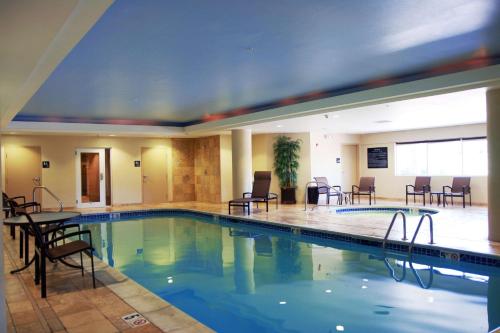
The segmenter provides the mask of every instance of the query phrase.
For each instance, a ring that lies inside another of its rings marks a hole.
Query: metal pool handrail
[[[339,191],[335,188],[334,187],[327,184],[328,183],[313,181],[311,181],[307,183],[305,187],[305,192],[304,196],[305,196],[304,204],[305,206],[304,211],[307,211],[308,199],[308,191],[309,185],[315,184],[317,188],[318,187],[327,187],[329,192],[332,188],[336,193],[339,193],[342,197],[343,193]],[[329,205],[324,205],[327,206]]]
[[[406,233],[406,216],[403,210],[398,210],[394,215],[390,224],[387,231],[383,241],[383,246],[381,247],[385,248],[388,237],[392,229],[398,215],[401,215],[403,219],[403,235],[404,233],[402,240],[407,240]]]
[[[59,205],[59,212],[62,212],[63,210],[63,202],[51,191],[47,188],[48,187],[37,185],[39,186],[34,186],[33,191],[33,195],[32,193],[33,198],[33,202],[36,202],[36,192],[38,189],[42,189],[49,193],[58,203]]]
[[[433,229],[433,221],[432,217],[429,213],[425,213],[420,219],[420,220],[414,234],[410,244],[409,247],[409,251],[410,255],[412,253],[415,241],[421,226],[426,217],[428,218],[430,229],[430,240],[429,244],[434,244]]]

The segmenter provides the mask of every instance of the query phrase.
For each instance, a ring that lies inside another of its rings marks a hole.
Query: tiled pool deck
[[[211,330],[164,301],[149,292],[115,270],[98,261],[96,277],[99,285],[95,290],[91,288],[90,273],[82,278],[78,270],[68,269],[61,265],[49,265],[48,296],[46,300],[40,299],[39,288],[33,284],[33,271],[27,271],[13,276],[7,272],[21,264],[17,254],[17,243],[8,237],[8,230],[4,229],[5,262],[4,273],[6,278],[9,332],[180,332],[207,332]],[[268,214],[264,209],[254,209],[250,218],[258,220],[317,230],[351,234],[364,237],[383,238],[391,218],[386,216],[374,216],[368,217],[339,215],[334,212],[336,206],[326,207],[318,207],[313,210],[304,211],[304,205],[281,206],[277,209],[271,204]],[[468,207],[464,209],[458,206],[444,208],[430,207],[441,211],[434,217],[436,246],[500,256],[500,243],[487,241],[487,209],[483,207]],[[100,209],[83,209],[81,213],[112,212],[151,209],[186,209],[227,215],[227,205],[187,202],[156,205],[131,205]],[[120,317],[133,312],[139,312],[152,322],[146,326],[130,328]],[[408,218],[408,238],[413,235],[418,218]],[[424,226],[417,241],[425,245],[428,240],[428,227]],[[398,224],[390,238],[395,240],[401,238],[403,228]],[[402,206],[401,202],[379,201],[376,207],[385,206]],[[242,210],[236,209],[232,215],[242,216]]]

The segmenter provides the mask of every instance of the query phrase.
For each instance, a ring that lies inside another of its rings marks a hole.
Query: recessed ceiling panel
[[[291,1],[207,1],[117,0],[59,66],[14,120],[35,121],[168,125],[181,126],[302,101],[387,84],[497,63],[500,52],[500,2],[493,0],[472,0],[410,1],[390,0],[368,1],[301,0]]]

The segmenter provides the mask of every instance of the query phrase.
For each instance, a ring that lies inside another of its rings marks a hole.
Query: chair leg
[[[472,206],[471,193],[469,193],[469,205]]]
[[[423,205],[425,208],[426,203],[425,198],[425,191],[423,194]]]
[[[47,295],[46,288],[46,259],[42,249],[41,261],[40,264],[41,284],[41,296],[42,298],[46,298],[46,293]]]
[[[81,275],[84,276],[84,270],[83,259],[83,255],[81,251],[80,253],[81,269]]]
[[[95,277],[94,264],[93,255],[93,251],[94,250],[90,249],[91,268],[92,274],[92,278],[93,286],[94,290],[96,288]]]
[[[405,198],[406,196],[406,205],[408,205],[408,194],[407,192]]]
[[[268,212],[268,200],[266,200],[266,212]]]
[[[371,195],[371,191],[369,194],[369,204],[371,207],[371,200],[372,196]]]
[[[228,205],[228,215],[231,215],[231,206],[229,202]]]
[[[15,227],[16,226],[12,225],[10,227],[10,232],[12,239],[16,240],[14,239],[16,238],[15,231]]]
[[[34,279],[35,285],[38,285],[40,282],[40,257],[38,253],[36,251],[35,254],[35,263],[34,261],[35,267],[35,281]]]
[[[465,208],[465,194],[463,194],[462,198],[463,204],[463,208]]]
[[[19,258],[23,258],[23,251],[24,247],[23,243],[24,237],[23,229],[21,227],[19,230]]]
[[[414,204],[416,203],[416,196],[417,195],[413,194]]]

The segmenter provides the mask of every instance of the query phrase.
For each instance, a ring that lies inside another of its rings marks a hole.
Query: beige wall
[[[44,136],[4,136],[2,144],[6,146],[41,146],[42,160],[50,160],[50,168],[42,170],[42,183],[60,197],[65,207],[74,207],[76,199],[76,178],[75,149],[80,148],[110,148],[112,204],[129,204],[142,202],[142,189],[141,168],[134,167],[133,160],[141,160],[141,148],[162,146],[171,152],[171,139],[165,139],[101,137]],[[57,205],[49,196],[45,195],[43,201],[43,207],[56,207]]]
[[[311,177],[327,177],[330,185],[339,185],[342,181],[342,173],[341,164],[343,159],[341,153],[342,145],[349,144],[358,144],[360,139],[359,135],[335,134],[327,134],[316,132],[311,132],[310,135]],[[341,158],[341,163],[336,163],[336,158]]]
[[[252,136],[253,171],[273,171],[271,186],[271,191],[280,194],[280,189],[278,179],[274,172],[273,163],[274,161],[273,146],[276,137],[281,134],[258,134]],[[310,133],[287,133],[286,135],[294,139],[301,139],[302,141],[300,156],[296,197],[298,202],[300,203],[304,201],[304,191],[305,185],[311,178],[311,166]]]
[[[405,185],[414,183],[415,177],[409,176],[396,176],[394,154],[395,142],[443,139],[449,138],[464,137],[486,136],[486,124],[480,124],[478,125],[456,126],[452,127],[392,132],[364,135],[361,136],[361,143],[359,151],[359,164],[360,176],[376,176],[376,185],[377,197],[396,199],[404,199]],[[367,147],[387,147],[388,151],[389,167],[386,169],[367,169]],[[487,204],[487,176],[479,176],[471,178],[472,197],[473,203]],[[443,185],[451,185],[452,176],[433,176],[431,183],[432,190],[441,190]]]

